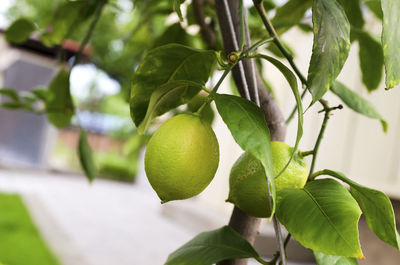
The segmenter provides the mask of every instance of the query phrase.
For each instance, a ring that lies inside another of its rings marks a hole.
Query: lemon
[[[238,159],[233,166],[231,170],[229,183],[230,187],[228,201],[233,203],[243,211],[248,214],[257,217],[266,217],[270,216],[270,208],[268,196],[267,183],[263,166],[259,160],[247,153],[243,153]],[[297,152],[284,172],[279,177],[275,179],[275,187],[277,193],[286,188],[291,188],[298,189],[303,188],[307,180],[307,167],[304,158],[300,156]],[[290,146],[282,142],[271,142],[272,159],[274,170],[274,176],[277,176],[285,166],[289,160],[293,150]]]
[[[184,199],[192,197],[198,194],[206,188],[213,178],[218,167],[219,159],[219,148],[217,139],[209,123],[201,120],[199,116],[194,114],[180,114],[166,121],[154,134],[151,138],[147,147],[145,158],[145,172],[150,183],[162,202]]]

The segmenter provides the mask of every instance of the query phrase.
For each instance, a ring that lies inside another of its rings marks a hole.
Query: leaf
[[[173,0],[173,9],[177,14],[179,18],[179,19],[182,23],[184,21],[180,6],[181,6],[181,4],[186,0]]]
[[[358,39],[359,47],[359,54],[360,66],[362,74],[362,80],[365,85],[370,92],[377,88],[382,78],[383,58],[383,53],[381,43],[376,40],[372,37],[365,31],[352,31],[352,34]]]
[[[186,103],[200,91],[203,85],[194,82],[183,80],[174,80],[164,84],[159,88],[151,95],[146,115],[138,128],[138,133],[143,134],[147,129],[151,122],[155,117],[160,115],[182,104]]]
[[[364,21],[362,13],[360,4],[360,0],[338,0],[339,4],[340,3],[344,10],[349,21],[352,26],[358,28],[362,28],[364,24]]]
[[[215,94],[215,102],[217,109],[223,120],[228,127],[234,139],[242,149],[261,161],[270,184],[270,192],[273,199],[273,204],[271,216],[275,213],[276,196],[272,163],[272,156],[270,142],[270,134],[262,110],[252,102],[240,97],[236,96],[221,94]]]
[[[94,164],[92,150],[89,144],[86,133],[83,129],[81,129],[78,146],[78,154],[81,166],[85,174],[89,181],[90,183],[94,180],[96,173],[96,169]]]
[[[274,27],[277,28],[278,33],[281,34],[287,31],[290,27],[299,23],[303,18],[305,13],[312,5],[312,0],[290,0],[282,6],[277,9],[276,14],[272,20]]]
[[[8,28],[5,33],[6,40],[11,43],[19,44],[25,42],[29,37],[31,33],[35,30],[35,26],[32,21],[29,20],[24,18],[20,18],[12,23]]]
[[[346,105],[355,111],[359,113],[368,117],[380,120],[382,126],[383,132],[387,132],[388,128],[388,124],[382,117],[371,103],[359,95],[348,88],[343,84],[337,81],[336,81],[331,88],[332,92],[338,96]]]
[[[70,91],[69,77],[70,73],[64,69],[59,71],[59,72],[51,82],[49,86],[48,90],[50,94],[46,103],[46,111],[49,121],[54,125],[59,128],[64,127],[70,124],[71,119],[74,113],[74,108],[71,96]]]
[[[0,91],[0,95],[2,95],[6,96],[12,100],[15,101],[19,101],[19,97],[17,93],[14,89],[10,88],[1,88]]]
[[[354,258],[350,258],[338,256],[325,255],[325,254],[315,251],[313,251],[313,254],[315,258],[318,265],[357,265],[358,263],[356,259]]]
[[[312,104],[321,99],[340,72],[347,58],[350,47],[350,25],[343,10],[335,0],[315,0],[313,7],[313,16],[314,40],[312,54],[308,72],[308,88],[312,95]]]
[[[45,102],[49,99],[51,93],[48,93],[50,92],[46,90],[41,88],[35,88],[31,91],[32,93],[36,98],[41,100]]]
[[[227,226],[221,228],[216,230],[201,233],[175,251],[169,255],[168,259],[164,265],[210,265],[226,259],[255,258],[259,256],[252,246],[239,234],[231,228]]]
[[[278,60],[272,57],[260,54],[255,56],[266,60],[273,64],[284,76],[288,82],[290,86],[295,97],[298,116],[298,121],[297,134],[294,148],[291,156],[288,162],[279,175],[285,170],[290,163],[292,159],[298,148],[298,145],[303,134],[303,109],[302,104],[301,97],[298,90],[298,86],[296,77],[291,70]]]
[[[33,110],[30,104],[25,103],[18,101],[13,101],[11,102],[5,102],[1,104],[1,108],[2,107],[6,109],[14,110],[18,109],[22,109],[30,111],[34,111]]]
[[[364,3],[370,10],[375,16],[381,20],[383,19],[383,14],[381,6],[381,1],[379,0],[371,0],[369,1],[365,1]]]
[[[336,181],[331,179],[309,181],[303,189],[283,189],[278,195],[278,199],[277,216],[280,221],[294,238],[307,248],[330,255],[363,258],[358,237],[358,221],[361,215],[361,211],[357,203],[345,187],[344,187]]]
[[[366,219],[366,221],[371,230],[383,241],[399,250],[400,250],[400,245],[399,236],[396,227],[396,221],[393,208],[389,198],[382,192],[362,186],[349,179],[344,175],[342,173],[330,170],[323,170],[321,173],[335,177],[350,185],[350,192],[359,204]]]
[[[382,45],[383,49],[386,77],[386,89],[392,88],[400,83],[400,26],[400,1],[396,0],[381,0],[381,3],[383,14]]]
[[[130,101],[131,115],[133,120],[137,126],[142,122],[146,114],[151,94],[163,84],[173,80],[187,80],[204,85],[208,79],[215,62],[216,58],[214,51],[209,51],[199,50],[177,44],[169,44],[151,50],[145,57],[134,75]]]

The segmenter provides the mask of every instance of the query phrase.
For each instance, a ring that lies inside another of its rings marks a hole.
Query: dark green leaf
[[[29,37],[31,33],[35,30],[35,26],[32,21],[22,18],[13,22],[8,28],[5,33],[6,40],[11,43],[19,44],[25,42]]]
[[[369,92],[375,90],[378,86],[382,78],[383,60],[383,54],[382,47],[380,42],[376,40],[365,31],[352,31],[352,34],[358,39],[359,47],[359,54],[360,66],[362,74],[362,79]]]
[[[48,90],[50,94],[46,103],[46,111],[48,118],[51,123],[57,127],[64,127],[70,124],[71,119],[74,113],[74,108],[70,92],[70,86],[69,79],[70,73],[64,69],[59,71],[59,72],[50,83]]]
[[[217,109],[223,120],[228,127],[234,139],[242,149],[261,161],[263,165],[270,184],[270,190],[273,200],[273,207],[271,216],[274,214],[276,202],[275,201],[276,196],[272,163],[272,158],[270,142],[270,135],[268,127],[265,121],[264,115],[261,109],[252,102],[240,97],[230,95],[218,94],[214,96]]]
[[[312,95],[312,104],[321,99],[340,72],[347,58],[350,47],[350,25],[343,10],[335,0],[315,0],[313,6],[313,17],[314,39],[312,54],[308,72],[308,88]]]
[[[46,102],[50,95],[49,91],[46,90],[41,88],[36,88],[31,91],[34,96],[39,99],[45,102]]]
[[[6,96],[10,99],[14,101],[19,101],[19,97],[17,93],[14,89],[10,88],[1,88],[0,91],[0,95]]]
[[[138,128],[138,133],[143,134],[147,129],[151,122],[155,117],[160,115],[178,106],[186,103],[200,91],[203,85],[194,82],[183,80],[172,80],[162,85],[156,90],[153,93],[150,98],[146,115],[141,123]]]
[[[355,258],[351,258],[336,256],[326,255],[322,253],[314,251],[313,252],[314,256],[318,265],[356,265],[358,264],[356,259]]]
[[[297,134],[294,148],[291,157],[282,171],[285,170],[291,161],[298,148],[298,145],[303,134],[303,110],[301,98],[298,90],[298,86],[296,77],[291,70],[278,60],[272,57],[260,54],[255,56],[266,60],[273,64],[284,76],[288,82],[290,86],[295,97],[298,116],[298,121]]]
[[[330,170],[323,170],[322,172],[327,175],[335,177],[350,185],[350,192],[359,204],[366,219],[368,225],[373,232],[383,241],[400,250],[399,236],[396,227],[396,221],[392,205],[389,198],[383,193],[377,190],[367,188],[356,183],[346,177],[342,173]]]
[[[288,2],[279,8],[277,10],[276,14],[272,20],[273,25],[278,28],[278,33],[282,34],[286,31],[292,26],[298,24],[303,18],[305,13],[312,5],[312,0],[289,0]]]
[[[86,133],[83,129],[81,129],[78,146],[78,154],[81,166],[85,174],[91,183],[94,179],[96,175],[96,169],[94,164],[92,150],[89,144]]]
[[[165,265],[210,265],[226,259],[257,258],[258,254],[250,244],[239,234],[231,228],[227,226],[221,228],[216,230],[201,233],[175,251],[169,255],[168,259]]]
[[[18,101],[15,101],[11,102],[5,102],[0,105],[3,107],[3,108],[12,110],[21,109],[32,111],[33,110],[30,104],[25,103]]]
[[[386,80],[386,85],[387,89],[392,88],[400,83],[400,26],[400,1],[396,0],[381,0],[381,4],[383,13],[382,44],[385,64]]]
[[[174,10],[177,14],[181,22],[183,22],[183,17],[180,6],[181,6],[181,4],[186,0],[173,0],[173,8]]]
[[[131,93],[130,105],[132,118],[137,126],[142,122],[145,116],[152,93],[162,85],[172,80],[189,80],[204,85],[208,79],[212,69],[216,60],[215,52],[195,49],[181,45],[175,44],[171,44],[163,46],[150,50],[135,73]]]
[[[369,1],[365,1],[364,4],[373,12],[376,17],[382,20],[383,18],[383,14],[381,6],[381,1],[379,0],[371,0]]]
[[[350,23],[353,27],[359,28],[361,29],[362,28],[364,24],[364,20],[362,14],[360,3],[360,0],[338,0],[338,1],[342,6]]]
[[[388,128],[388,124],[377,111],[373,105],[368,101],[339,82],[335,82],[331,89],[333,93],[337,95],[346,105],[355,111],[368,117],[380,120],[382,127],[383,131],[386,132]]]
[[[344,187],[336,181],[331,179],[309,181],[303,189],[284,189],[278,195],[278,200],[277,215],[280,221],[293,236],[298,241],[305,247],[320,252],[330,255],[363,258],[358,237],[358,221],[361,215],[361,211],[357,203],[345,187]]]

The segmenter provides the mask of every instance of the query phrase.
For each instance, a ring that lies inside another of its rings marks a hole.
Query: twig
[[[216,45],[217,36],[215,31],[210,24],[206,23],[205,18],[206,18],[204,9],[204,5],[207,3],[203,0],[193,0],[193,4],[194,16],[197,22],[200,27],[200,32],[202,36],[202,37],[206,42],[210,48],[214,48]]]

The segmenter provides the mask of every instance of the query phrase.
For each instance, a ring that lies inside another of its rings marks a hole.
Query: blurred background
[[[200,232],[217,228],[228,223],[233,205],[226,203],[230,168],[242,152],[235,143],[222,120],[216,114],[212,124],[220,145],[221,160],[215,179],[203,193],[192,199],[161,204],[147,181],[143,167],[144,146],[155,129],[172,114],[168,113],[157,119],[147,135],[139,136],[129,114],[128,100],[131,77],[146,50],[171,41],[207,49],[197,34],[200,28],[189,20],[180,23],[178,16],[167,7],[168,1],[157,1],[157,11],[149,10],[138,1],[112,0],[105,8],[81,63],[72,69],[70,80],[71,93],[76,109],[71,125],[60,129],[50,124],[45,115],[7,107],[8,96],[0,95],[0,125],[0,264],[9,265],[37,264],[92,265],[114,264],[127,265],[164,264],[168,254]],[[389,125],[388,133],[383,132],[379,121],[360,116],[347,108],[335,112],[328,125],[317,162],[317,169],[333,169],[364,185],[384,191],[393,201],[398,221],[400,213],[400,89],[385,91],[383,80],[376,91],[368,93],[361,81],[358,44],[353,42],[350,54],[339,80],[372,102]],[[71,65],[80,43],[88,28],[87,24],[77,25],[73,32],[67,33],[82,14],[75,10],[65,14],[56,12],[59,6],[72,1],[52,0],[2,0],[0,8],[0,88],[14,88],[28,102],[31,91],[46,88],[60,69],[60,62]],[[380,242],[361,220],[360,225],[360,236],[365,259],[359,264],[399,264],[400,256],[396,250]],[[282,36],[295,55],[295,61],[303,73],[307,72],[312,45],[312,34],[294,26]],[[13,21],[21,17],[32,19],[40,26],[50,24],[54,29],[34,34],[24,43],[11,45],[6,42],[4,32]],[[263,65],[262,71],[286,117],[290,114],[295,104],[291,91],[286,82],[273,67]],[[91,183],[82,175],[76,150],[79,136],[79,124],[86,130],[98,171],[98,177]],[[304,133],[299,149],[310,150],[314,145],[323,117],[317,104],[305,112]],[[272,224],[265,220],[255,247],[266,257],[270,257],[277,251]],[[311,253],[292,240],[288,249],[291,264],[314,264]],[[364,9],[365,27],[378,35],[381,23],[370,10]],[[292,121],[289,126],[286,142],[294,145],[297,122]],[[220,92],[231,93],[232,80],[226,79]],[[329,94],[325,97],[332,106],[340,104],[340,100]],[[263,26],[249,18],[249,24],[254,33]],[[182,9],[189,14],[194,11],[190,0]],[[217,72],[208,84],[211,88],[221,73]],[[210,19],[216,18],[212,10],[207,10]],[[310,98],[306,96],[304,105],[308,106]],[[312,20],[306,15],[304,24]],[[274,1],[279,5],[287,1]]]

